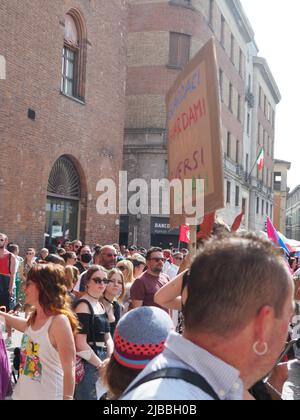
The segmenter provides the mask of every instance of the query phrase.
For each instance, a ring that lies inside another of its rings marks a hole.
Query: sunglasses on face
[[[103,284],[107,285],[109,282],[110,281],[106,278],[102,279],[98,277],[96,278],[95,278],[90,279],[94,281],[94,283],[99,284]]]
[[[164,263],[166,260],[165,258],[160,258],[156,257],[158,258],[151,258],[151,261],[153,261],[157,263],[162,262]]]

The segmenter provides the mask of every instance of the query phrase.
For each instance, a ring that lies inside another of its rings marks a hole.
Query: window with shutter
[[[170,33],[170,45],[169,62],[169,66],[183,69],[188,62],[189,62],[190,58],[190,36],[185,34],[177,33]]]

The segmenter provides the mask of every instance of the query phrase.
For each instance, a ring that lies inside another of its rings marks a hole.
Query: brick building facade
[[[29,246],[42,247],[46,231],[46,238],[56,238],[65,235],[73,239],[78,236],[89,243],[110,243],[118,240],[119,232],[117,216],[98,216],[96,209],[96,202],[99,194],[96,190],[97,181],[102,178],[116,178],[122,166],[122,157],[125,103],[124,92],[126,73],[127,13],[125,1],[121,0],[100,1],[72,0],[41,1],[37,0],[2,0],[0,4],[0,55],[4,57],[6,64],[6,80],[0,80],[0,130],[1,142],[0,165],[0,231],[6,232],[11,240],[20,244],[22,248]]]
[[[29,244],[39,248],[44,242],[64,236],[72,239],[77,236],[90,243],[117,241],[119,232],[119,217],[115,215],[100,216],[96,210],[98,196],[97,181],[103,178],[118,179],[118,172],[122,168],[128,172],[128,179],[142,178],[150,184],[151,179],[162,179],[168,176],[165,99],[166,93],[182,69],[211,36],[215,36],[218,56],[224,156],[225,194],[224,210],[219,212],[230,225],[243,206],[247,212],[243,227],[262,230],[266,215],[273,214],[273,192],[272,188],[275,108],[280,99],[280,94],[265,60],[257,57],[258,51],[251,26],[238,0],[113,0],[104,2],[79,0],[56,0],[52,2],[5,0],[0,3],[0,134],[1,138],[0,171],[0,230],[7,232],[10,238],[24,247]],[[169,231],[168,218],[159,214],[143,215],[121,217],[121,242],[149,247],[150,243],[163,246],[176,245],[179,231]],[[261,175],[254,172],[250,175],[258,150],[263,144],[266,154],[265,172]]]

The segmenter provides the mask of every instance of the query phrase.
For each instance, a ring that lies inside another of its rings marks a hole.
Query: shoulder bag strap
[[[75,310],[77,306],[81,303],[86,303],[89,308],[89,310],[92,316],[91,328],[92,332],[92,336],[95,348],[97,347],[95,337],[95,314],[93,308],[91,304],[88,300],[84,299],[81,299],[77,301],[74,307],[74,311]]]
[[[165,369],[162,369],[152,373],[143,378],[127,390],[126,395],[143,384],[157,379],[171,379],[182,380],[191,384],[195,386],[200,389],[211,397],[215,400],[220,400],[219,396],[216,393],[213,389],[208,383],[201,375],[185,369],[179,368],[169,368]]]

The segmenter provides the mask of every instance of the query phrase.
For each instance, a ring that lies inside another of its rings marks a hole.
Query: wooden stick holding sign
[[[190,228],[190,237],[189,250],[190,258],[192,259],[196,256],[197,252],[197,226],[193,225],[191,225]]]

